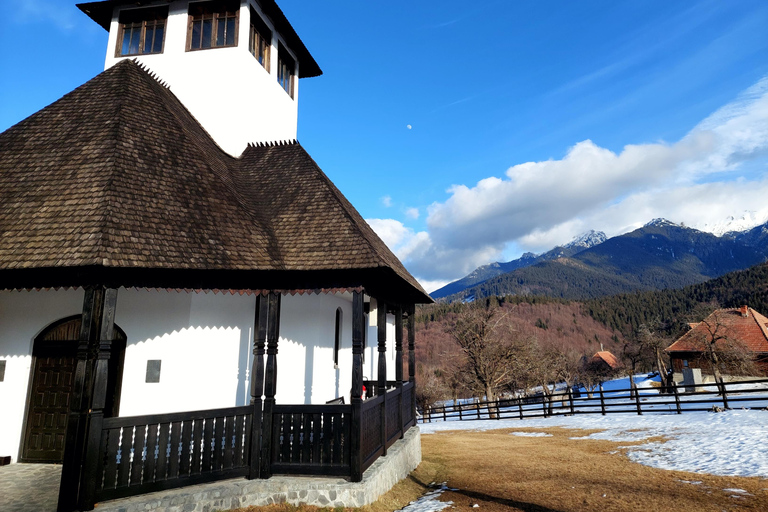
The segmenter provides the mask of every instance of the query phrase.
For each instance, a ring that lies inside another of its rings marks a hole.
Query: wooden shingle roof
[[[701,322],[697,324],[691,324],[691,328],[664,351],[669,352],[701,352],[705,348],[702,342],[711,339],[711,331],[716,331],[718,336],[723,336],[730,340],[742,342],[750,352],[758,354],[764,353],[768,355],[768,318],[749,307],[744,306],[740,308],[718,309]],[[726,341],[716,341],[715,346]]]
[[[417,302],[432,300],[297,142],[251,146],[237,159],[222,151],[174,95],[138,64],[126,59],[49,106],[0,134],[0,287],[85,285],[90,281],[109,281],[120,285],[207,288],[302,289],[363,286],[372,291]]]

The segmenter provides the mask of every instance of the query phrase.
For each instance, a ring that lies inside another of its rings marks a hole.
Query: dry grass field
[[[375,504],[364,508],[361,512],[388,512],[399,509],[422,494],[431,484],[445,482],[454,491],[446,491],[440,500],[453,502],[454,509],[484,512],[519,511],[546,512],[647,511],[681,512],[730,511],[768,511],[768,480],[757,478],[724,477],[656,469],[634,463],[622,454],[621,447],[632,443],[569,438],[585,436],[585,430],[545,429],[552,437],[521,437],[510,435],[510,429],[481,432],[457,431],[422,436],[423,462],[407,481],[401,483]],[[310,511],[311,507],[292,507],[284,505],[264,508],[264,512]],[[736,492],[728,489],[739,489],[747,492]],[[529,429],[539,432],[543,429]]]

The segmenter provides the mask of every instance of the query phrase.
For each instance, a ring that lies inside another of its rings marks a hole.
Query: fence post
[[[635,384],[634,381],[631,381],[631,387],[634,391],[634,395],[636,403],[638,415],[642,415],[641,404],[640,400],[639,393]]]
[[[575,415],[574,399],[572,389],[572,387],[569,387],[568,390],[569,397],[570,409],[571,415]]]
[[[676,404],[677,414],[681,414],[681,405],[678,390],[678,385],[675,383],[673,383],[672,386]]]
[[[726,388],[725,384],[721,376],[719,379],[719,386],[722,394],[724,409],[729,409],[729,404],[728,404]]]
[[[501,419],[501,410],[500,412],[501,405],[501,401],[500,399],[495,402],[496,404],[496,418],[497,420]]]
[[[542,396],[543,413],[545,418],[548,416],[547,403],[547,398],[546,394]]]
[[[464,420],[463,419],[462,412],[463,408],[462,405],[459,405],[459,413],[460,421]]]
[[[479,398],[477,402],[476,401],[477,418],[478,420],[481,419],[480,411],[480,407]]]
[[[602,383],[600,383],[599,386],[599,392],[601,405],[601,409],[602,415],[606,415],[606,410],[603,390]]]

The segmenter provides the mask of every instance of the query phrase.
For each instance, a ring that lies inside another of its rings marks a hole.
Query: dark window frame
[[[188,23],[186,51],[196,51],[220,48],[230,48],[238,46],[238,41],[240,9],[240,2],[236,0],[209,0],[209,1],[189,3],[188,12]],[[224,34],[220,34],[223,22]],[[208,33],[206,35],[206,23],[210,23],[207,29]],[[232,26],[228,26],[231,20]]]
[[[250,52],[262,66],[270,73],[270,62],[271,46],[273,34],[261,17],[251,6],[250,8],[249,46]]]
[[[119,27],[115,55],[117,57],[163,54],[164,50],[165,36],[167,27],[168,9],[167,5],[147,8],[127,9],[120,11],[118,18]],[[136,51],[131,51],[134,33],[138,35]],[[153,38],[148,49],[147,45],[147,34],[150,30]],[[161,32],[159,50],[155,44],[158,33],[158,28]],[[128,42],[125,40],[126,30],[130,30]]]
[[[279,41],[278,48],[278,59],[277,80],[281,87],[288,93],[291,98],[294,98],[295,90],[296,61],[285,46]]]

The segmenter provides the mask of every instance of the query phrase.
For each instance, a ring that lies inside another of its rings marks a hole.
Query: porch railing
[[[84,484],[90,488],[87,494],[100,501],[242,476],[250,476],[252,453],[261,458],[268,457],[272,474],[293,474],[343,476],[352,477],[352,457],[360,457],[363,472],[414,424],[414,383],[406,382],[362,403],[362,423],[357,431],[361,437],[359,454],[352,454],[352,405],[275,405],[272,412],[271,447],[269,455],[262,449],[251,450],[254,405],[190,412],[103,419],[95,476]]]
[[[249,470],[248,459],[252,412],[251,406],[203,411],[105,419],[102,428],[99,459],[100,466],[94,484],[96,500],[111,499],[228,478],[247,475]]]
[[[351,405],[276,405],[273,410],[271,467],[273,474],[344,475],[350,475],[350,465]]]

